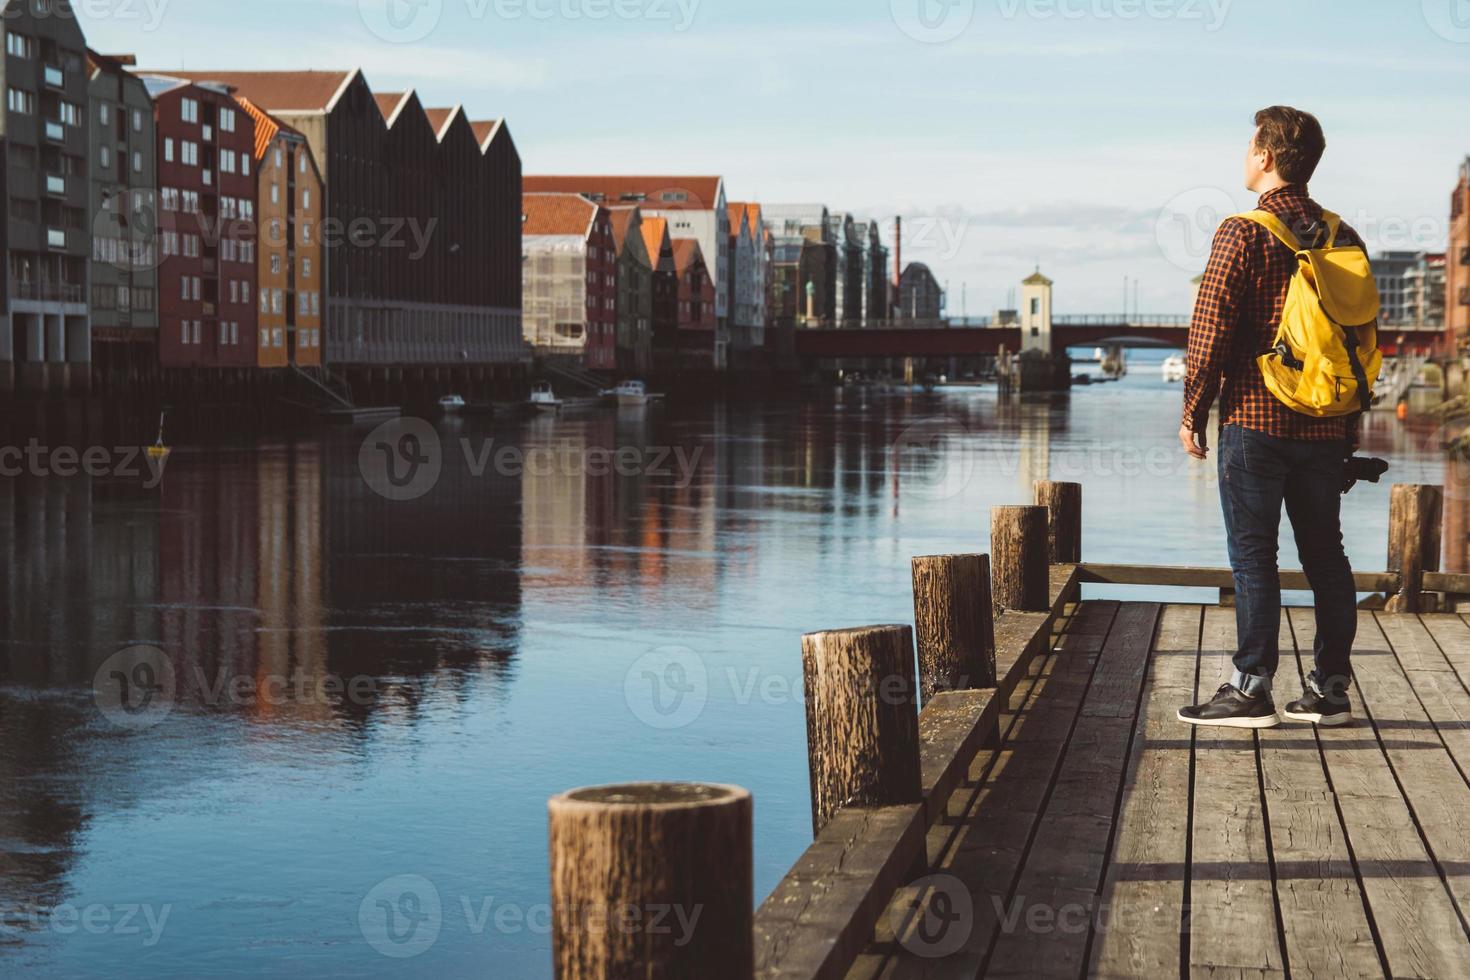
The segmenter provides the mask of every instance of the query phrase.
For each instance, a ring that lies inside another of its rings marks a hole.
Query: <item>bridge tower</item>
[[[1041,274],[1038,267],[1034,274],[1023,280],[1020,307],[1021,345],[1022,352],[1035,351],[1045,354],[1052,354],[1053,319],[1052,314],[1052,280]]]

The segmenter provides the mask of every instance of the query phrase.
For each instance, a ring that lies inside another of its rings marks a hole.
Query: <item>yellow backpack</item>
[[[1266,385],[1276,398],[1295,411],[1315,417],[1336,417],[1370,409],[1373,399],[1372,388],[1380,373],[1383,358],[1377,347],[1376,326],[1381,301],[1366,253],[1358,246],[1335,246],[1340,217],[1324,210],[1323,219],[1327,226],[1326,246],[1305,249],[1277,215],[1259,210],[1235,216],[1263,226],[1297,255],[1298,269],[1292,280],[1272,347],[1257,358]]]

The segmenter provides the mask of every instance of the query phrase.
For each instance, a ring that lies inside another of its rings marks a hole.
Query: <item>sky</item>
[[[473,118],[506,117],[527,173],[723,174],[730,199],[780,203],[815,202],[879,221],[891,247],[895,214],[904,217],[904,259],[928,263],[948,289],[951,314],[983,315],[1006,306],[1019,281],[1038,266],[1054,280],[1057,313],[1119,313],[1126,302],[1141,313],[1185,313],[1219,218],[1253,205],[1242,185],[1243,160],[1256,109],[1281,102],[1312,111],[1322,120],[1330,146],[1311,188],[1315,197],[1355,226],[1374,248],[1438,250],[1446,241],[1450,192],[1470,149],[1470,0],[183,0],[73,0],[91,46],[106,53],[136,53],[143,68],[316,69],[361,67],[380,92],[416,88],[427,106],[463,104]]]

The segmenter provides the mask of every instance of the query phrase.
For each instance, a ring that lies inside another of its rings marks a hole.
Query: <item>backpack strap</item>
[[[1328,233],[1325,248],[1331,248],[1335,246],[1335,242],[1341,225],[1341,218],[1336,214],[1324,209],[1322,213],[1322,219],[1327,225]]]
[[[1264,228],[1295,253],[1302,250],[1301,244],[1280,218],[1269,212],[1262,210],[1249,211],[1234,216],[1254,223]]]

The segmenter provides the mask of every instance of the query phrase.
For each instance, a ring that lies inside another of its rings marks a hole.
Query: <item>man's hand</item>
[[[1180,442],[1185,452],[1192,457],[1199,460],[1205,460],[1208,455],[1208,446],[1207,433],[1203,431],[1196,431],[1187,423],[1181,426],[1179,433]]]

